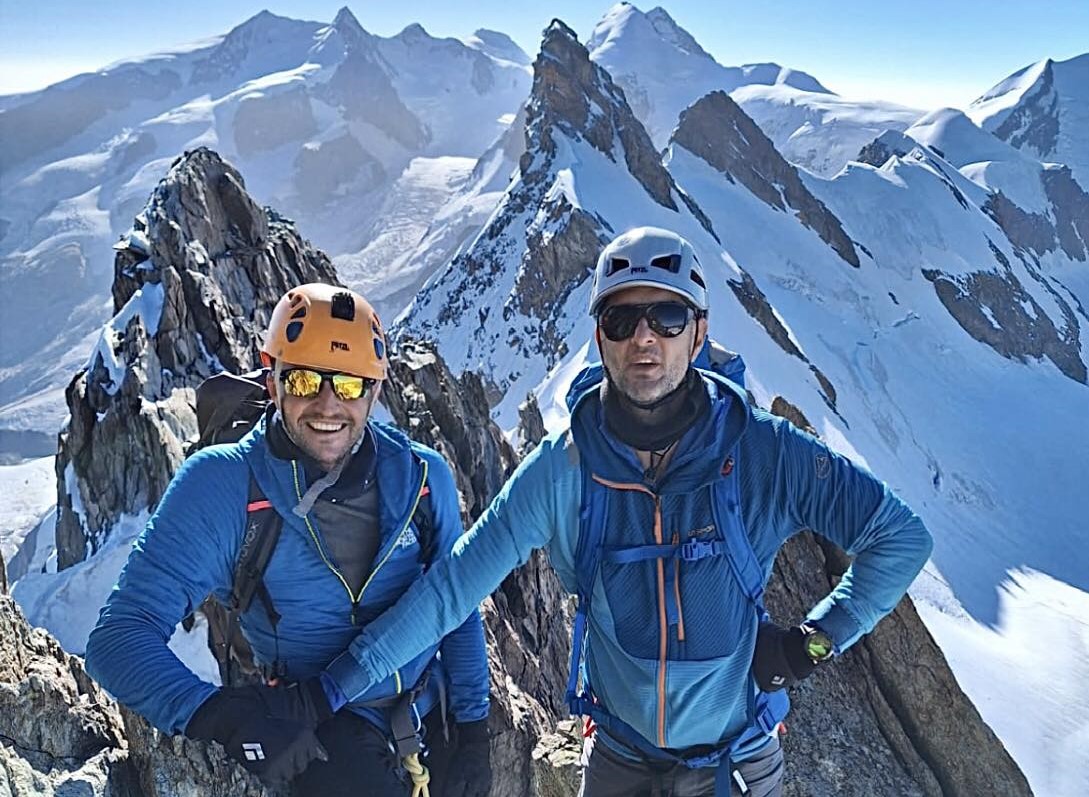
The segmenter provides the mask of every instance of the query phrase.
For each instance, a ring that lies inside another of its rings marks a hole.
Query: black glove
[[[492,771],[490,759],[490,741],[487,719],[455,725],[455,744],[447,779],[447,784],[443,784],[442,797],[488,797],[492,784]]]
[[[319,680],[315,678],[287,687],[269,687],[261,685],[223,688],[199,707],[186,728],[185,734],[191,738],[219,742],[230,756],[268,785],[277,785],[288,782],[303,771],[315,759],[328,760],[328,756],[314,732],[315,728],[333,714]]]
[[[761,624],[758,631],[752,668],[755,680],[762,691],[769,692],[776,691],[793,685],[809,676],[817,666],[805,651],[805,635],[799,627],[785,628],[769,622]]]

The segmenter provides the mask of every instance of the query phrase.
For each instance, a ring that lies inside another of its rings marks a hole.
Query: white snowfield
[[[617,140],[612,159],[580,140],[559,133],[543,206],[514,210],[523,144],[519,109],[529,91],[528,60],[502,34],[479,30],[463,47],[491,60],[510,92],[488,98],[487,116],[456,115],[428,94],[437,62],[409,58],[415,46],[459,64],[459,42],[431,39],[418,26],[376,44],[403,77],[393,83],[402,103],[428,124],[431,141],[412,150],[386,131],[346,118],[316,95],[355,29],[346,18],[330,27],[261,15],[250,23],[284,36],[284,45],[258,56],[238,43],[221,87],[188,98],[140,99],[79,139],[19,165],[12,202],[0,215],[14,224],[0,243],[4,270],[67,269],[63,284],[40,283],[29,307],[64,306],[69,337],[4,351],[0,369],[0,428],[45,428],[60,421],[55,396],[93,348],[111,342],[106,299],[112,237],[122,233],[173,155],[195,140],[220,146],[260,197],[299,203],[284,185],[300,152],[320,152],[349,133],[371,156],[353,180],[331,185],[338,213],[311,222],[298,215],[301,231],[332,254],[348,281],[380,294],[384,317],[434,338],[454,371],[479,370],[505,393],[493,416],[510,433],[517,424],[517,406],[532,390],[551,430],[565,423],[564,395],[582,366],[596,357],[586,278],[543,320],[522,306],[516,285],[525,274],[526,238],[558,235],[576,208],[615,231],[646,223],[673,229],[692,240],[709,275],[711,336],[746,357],[748,387],[762,405],[781,394],[801,409],[828,443],[885,479],[926,521],[936,540],[933,558],[910,592],[962,685],[1043,797],[1083,797],[1089,789],[1089,492],[1085,488],[1089,446],[1089,389],[1046,358],[1006,357],[970,336],[943,305],[931,279],[943,274],[963,302],[982,295],[979,312],[996,336],[1008,316],[997,298],[971,289],[976,274],[1011,284],[1027,323],[1047,321],[1089,363],[1089,268],[1058,250],[1036,257],[1018,252],[982,207],[997,190],[1027,212],[1055,218],[1040,177],[1063,163],[1078,172],[1089,138],[1087,57],[1037,64],[1005,80],[967,109],[921,112],[881,103],[848,102],[809,76],[773,65],[722,68],[665,12],[618,4],[605,15],[588,40],[591,57],[618,81],[677,185],[711,219],[717,242],[674,192],[678,212],[656,204],[628,170]],[[125,518],[98,555],[56,576],[49,511],[54,501],[50,459],[0,468],[0,489],[25,493],[0,505],[4,557],[36,525],[30,568],[14,590],[28,614],[78,652],[144,518]],[[684,108],[710,89],[725,89],[757,122],[854,242],[861,266],[853,268],[789,211],[779,212],[668,138]],[[305,91],[315,122],[310,132],[256,155],[239,152],[236,142],[254,134],[233,126],[243,105],[257,102],[252,118],[279,120]],[[747,276],[764,295],[784,332],[807,360],[786,353],[742,306],[730,286]],[[991,135],[1015,112],[1027,131],[1058,129],[1055,148],[1041,153],[1016,135]],[[199,49],[146,59],[138,69],[190,77]],[[886,131],[882,140],[901,153],[876,166],[854,162],[859,150]],[[450,263],[459,252],[498,267],[484,285]],[[453,119],[475,138],[475,151],[437,150],[434,142],[453,137]],[[178,643],[188,661],[212,679],[211,663],[193,634]],[[128,309],[151,323],[157,312],[150,292]],[[560,358],[541,336],[550,323],[568,349]],[[835,388],[834,409],[810,366],[819,368]],[[46,370],[29,353],[34,345],[58,365]],[[128,126],[100,145],[119,118]],[[10,386],[23,380],[33,391],[16,395]],[[380,174],[382,190],[364,190]]]

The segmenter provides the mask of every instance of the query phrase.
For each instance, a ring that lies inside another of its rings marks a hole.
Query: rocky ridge
[[[649,138],[609,74],[590,60],[587,50],[565,24],[555,19],[545,32],[541,51],[534,64],[534,82],[525,117],[525,149],[520,158],[518,176],[475,241],[422,290],[394,334],[442,340],[446,331],[478,327],[463,352],[443,351],[454,370],[461,371],[468,362],[480,363],[501,394],[523,374],[518,365],[497,374],[496,360],[542,363],[546,369],[565,356],[567,324],[558,316],[571,293],[585,281],[602,243],[617,233],[606,216],[582,206],[571,172],[580,167],[575,151],[606,162],[605,168],[618,167],[633,187],[658,208],[693,218],[709,235],[715,236],[710,221],[669,174]]]
[[[301,238],[291,222],[258,207],[246,192],[240,174],[211,150],[199,149],[180,157],[157,187],[126,238],[118,244],[112,290],[115,319],[107,326],[87,368],[73,379],[66,392],[71,420],[61,434],[56,466],[58,481],[57,545],[60,569],[80,561],[99,548],[122,515],[136,515],[155,505],[185,453],[185,441],[196,435],[193,389],[206,377],[223,368],[240,373],[258,366],[258,341],[275,303],[289,287],[306,282],[337,280],[328,258]]]

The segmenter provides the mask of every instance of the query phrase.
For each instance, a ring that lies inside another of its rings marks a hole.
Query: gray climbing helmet
[[[707,312],[708,302],[705,274],[690,243],[676,233],[656,227],[638,227],[621,234],[605,247],[597,262],[590,299],[590,314],[596,315],[604,298],[623,288],[642,286],[661,288],[678,294],[700,311]]]

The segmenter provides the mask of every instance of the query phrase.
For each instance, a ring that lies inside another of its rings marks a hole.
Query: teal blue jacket
[[[728,453],[736,452],[742,521],[767,580],[777,552],[790,535],[812,528],[854,556],[853,564],[831,592],[807,614],[833,637],[838,654],[846,650],[893,609],[928,558],[933,542],[922,522],[872,474],[781,419],[748,405],[743,390],[714,374],[703,373],[713,408],[706,423],[683,437],[655,490],[669,495],[666,526],[689,533],[705,531],[691,527],[708,515],[707,469],[719,472]],[[610,435],[602,422],[597,386],[578,384],[570,428],[551,434],[526,458],[473,528],[457,542],[451,556],[439,562],[385,614],[375,620],[328,669],[348,696],[366,691],[460,622],[515,567],[526,562],[533,549],[548,546],[551,561],[565,588],[574,592],[583,464],[612,483],[642,483],[644,473],[634,454]],[[757,618],[734,579],[723,575],[721,588],[683,606],[690,633],[684,646],[670,639],[665,663],[657,660],[657,632],[661,597],[633,582],[610,584],[605,570],[596,581],[589,624],[586,657],[591,684],[609,711],[659,747],[680,748],[732,741],[743,729],[748,698],[755,688],[750,666]],[[611,498],[605,545],[638,528],[652,543],[653,502]],[[723,667],[718,660],[728,655],[735,664]]]
[[[165,732],[183,731],[193,713],[217,689],[188,670],[166,646],[176,626],[210,594],[227,600],[245,528],[250,473],[285,523],[264,578],[280,619],[275,635],[259,600],[241,617],[242,629],[259,663],[284,662],[290,680],[315,676],[422,575],[419,543],[412,517],[424,482],[429,486],[436,547],[446,553],[463,531],[457,490],[449,467],[436,451],[412,442],[396,428],[372,421],[367,426],[374,437],[381,541],[372,571],[358,595],[353,595],[327,562],[322,532],[312,515],[303,521],[292,513],[306,487],[303,464],[273,457],[265,440],[264,418],[240,443],[208,447],[187,460],[176,474],[134,548],[87,644],[87,671],[114,696]],[[467,722],[487,717],[489,680],[482,624],[474,606],[453,626],[424,645],[374,683],[350,696],[357,703],[382,699],[413,687],[429,666],[437,673],[416,705],[422,716],[438,702],[439,682],[445,677],[454,721]],[[381,724],[379,713],[359,706],[349,707]]]

